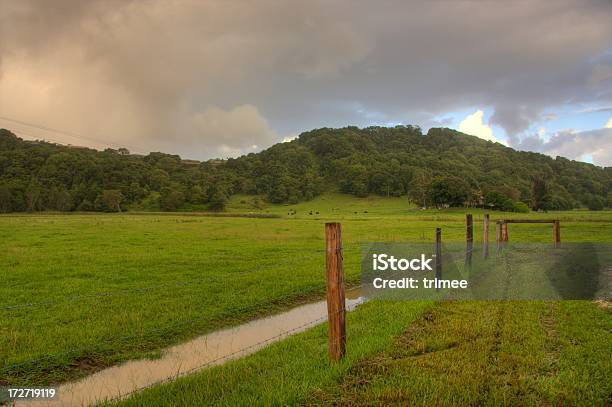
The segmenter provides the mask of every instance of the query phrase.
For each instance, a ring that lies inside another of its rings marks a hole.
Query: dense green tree
[[[604,201],[600,196],[592,195],[590,199],[588,201],[587,206],[589,210],[598,211],[603,210],[605,205]]]
[[[123,196],[119,190],[103,190],[96,199],[95,204],[96,209],[103,211],[110,212],[121,212],[121,203],[123,199]]]
[[[68,211],[72,209],[73,205],[72,197],[66,189],[62,187],[57,188],[53,187],[49,192],[47,199],[47,207],[54,210],[59,211]]]
[[[512,199],[498,191],[490,191],[485,194],[484,201],[485,206],[492,209],[497,210],[502,210],[509,211],[513,210],[515,204]]]
[[[419,206],[440,205],[488,205],[493,208],[512,210],[517,202],[524,202],[536,210],[564,209],[611,206],[612,169],[531,152],[523,152],[448,129],[431,129],[424,135],[417,126],[397,126],[393,128],[373,126],[361,129],[354,127],[338,129],[321,128],[304,133],[291,142],[278,144],[260,152],[233,159],[204,161],[182,160],[179,156],[156,152],[143,156],[130,154],[126,149],[108,149],[102,152],[85,148],[75,148],[37,141],[25,141],[0,128],[0,211],[79,210],[123,210],[131,207],[148,210],[173,210],[182,207],[206,205],[220,211],[231,195],[240,193],[259,196],[276,203],[293,203],[311,199],[325,191],[339,191],[361,197],[373,194],[388,196],[407,196]],[[107,204],[104,191],[117,191],[121,196],[120,205]]]
[[[44,202],[43,189],[41,185],[37,180],[33,180],[28,186],[26,192],[25,191],[26,209],[30,212],[43,210],[44,206]]]
[[[538,178],[533,179],[532,188],[532,208],[537,211],[540,210],[548,210],[552,208],[552,198],[549,191],[548,183],[542,178]]]
[[[14,210],[13,203],[14,198],[11,190],[8,186],[4,185],[0,185],[0,212],[5,213],[11,212]]]
[[[223,211],[225,208],[229,199],[227,193],[221,188],[216,188],[216,187],[211,190],[210,197],[208,204],[209,209],[216,211]]]
[[[203,187],[199,185],[193,185],[189,190],[187,200],[189,203],[196,204],[202,204],[206,202],[207,198],[206,194]]]
[[[81,201],[77,208],[78,211],[93,211],[95,210],[95,206],[92,202],[87,199],[85,199]]]
[[[423,207],[427,207],[429,203],[430,192],[431,182],[431,175],[427,171],[421,170],[417,170],[413,176],[411,182],[409,186],[409,196],[414,203]]]
[[[460,178],[452,176],[447,176],[434,179],[430,187],[429,192],[431,202],[438,207],[448,206],[453,207],[464,206],[464,205],[468,198],[470,187],[467,182]]]
[[[175,211],[185,204],[185,197],[182,191],[175,187],[163,187],[160,192],[159,205],[161,210],[168,211]]]

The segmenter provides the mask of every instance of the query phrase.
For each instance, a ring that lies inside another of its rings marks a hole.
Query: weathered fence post
[[[488,213],[484,215],[483,230],[483,255],[485,259],[488,258],[489,252],[489,222],[490,218]]]
[[[509,238],[508,231],[508,226],[507,222],[503,221],[501,225],[501,240],[504,242],[508,242]]]
[[[553,224],[553,237],[554,247],[559,247],[560,245],[560,222],[559,220],[555,220]]]
[[[498,220],[496,223],[496,240],[498,248],[499,248],[501,241],[501,221]]]
[[[472,214],[466,214],[466,245],[465,266],[471,266],[472,261],[473,241],[473,219]]]
[[[435,265],[435,274],[437,279],[442,279],[442,242],[441,235],[442,231],[441,228],[436,228],[435,243],[436,258]]]
[[[330,360],[335,361],[341,360],[345,353],[346,338],[345,321],[345,301],[344,278],[341,227],[341,223],[325,223],[326,245],[326,280],[329,335],[329,354]]]
[[[466,214],[466,242],[469,243],[473,242],[473,219],[472,214]]]

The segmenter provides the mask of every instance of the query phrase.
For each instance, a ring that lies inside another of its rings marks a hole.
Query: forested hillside
[[[448,129],[432,129],[425,135],[415,126],[399,126],[392,128],[381,127],[329,129],[325,128],[303,133],[294,141],[275,145],[266,150],[234,159],[199,162],[183,160],[177,155],[154,153],[144,156],[131,154],[125,149],[103,151],[22,140],[7,130],[0,130],[0,212],[55,210],[60,211],[117,211],[129,209],[162,210],[199,209],[222,210],[229,196],[236,193],[256,195],[252,205],[258,206],[262,199],[275,203],[293,203],[311,198],[326,191],[339,191],[361,197],[371,194],[404,196],[421,206],[487,206],[493,209],[524,211],[528,208],[549,210],[585,207],[598,210],[611,205],[612,170],[559,157],[555,159],[542,154],[522,152]]]

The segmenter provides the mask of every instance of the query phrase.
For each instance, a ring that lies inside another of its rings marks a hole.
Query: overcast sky
[[[444,126],[519,148],[612,166],[612,0],[484,1],[272,1],[260,0],[136,1],[0,0],[0,127],[8,128],[25,138],[39,138],[78,145],[127,147],[134,152],[165,151],[196,159],[233,156],[259,150],[313,128],[326,127],[415,124],[424,128]],[[43,130],[26,124],[62,131]]]

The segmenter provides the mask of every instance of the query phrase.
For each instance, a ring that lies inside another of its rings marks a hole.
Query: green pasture
[[[128,359],[155,356],[165,347],[219,328],[281,311],[296,304],[322,297],[324,290],[324,222],[342,221],[346,277],[350,285],[359,281],[360,245],[367,242],[382,241],[433,242],[435,227],[442,227],[444,241],[461,241],[465,235],[465,210],[422,210],[412,207],[402,198],[353,198],[340,195],[325,195],[312,201],[293,205],[266,205],[261,209],[251,208],[250,197],[234,197],[227,211],[231,214],[275,214],[277,218],[226,217],[202,216],[196,213],[156,214],[40,214],[0,216],[0,334],[0,384],[39,385],[62,382]],[[612,242],[612,212],[569,211],[556,213],[518,214],[491,212],[491,218],[560,218],[562,241]],[[383,350],[401,330],[381,327],[383,339],[364,339],[359,352],[334,372],[313,373],[312,380],[299,386],[304,397],[317,387],[335,383],[357,359]],[[552,238],[551,225],[510,225],[510,240],[549,242]],[[398,312],[398,324],[405,328],[425,308],[407,302]],[[481,240],[483,210],[474,208],[475,240]],[[303,335],[320,335],[317,353],[324,345],[323,333]],[[282,358],[290,364],[297,348]],[[253,398],[259,394],[255,388],[247,386]],[[358,309],[351,318],[359,320],[362,310]],[[282,392],[282,386],[269,391]],[[410,318],[400,319],[405,312]]]

